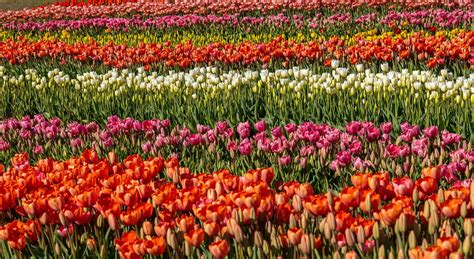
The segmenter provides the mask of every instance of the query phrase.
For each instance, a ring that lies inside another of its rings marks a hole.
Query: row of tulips
[[[353,5],[354,7],[365,4],[369,6],[371,5],[375,6],[390,3],[397,3],[401,5],[405,5],[407,7],[412,7],[430,6],[438,4],[442,6],[464,6],[469,4],[469,2],[465,0],[446,1],[441,1],[438,3],[430,1],[374,1],[368,0],[346,1],[342,0],[338,1],[322,0],[317,1],[311,0],[303,0],[299,3],[312,3],[316,2],[321,5],[334,4],[334,2],[344,5],[349,4]],[[95,5],[120,4],[132,2],[139,2],[139,0],[64,0],[55,2],[55,4],[63,6],[72,6]],[[155,2],[167,4],[174,3],[172,4],[189,3],[192,1],[184,0],[151,0],[151,2]],[[288,1],[282,0],[260,0],[259,3],[269,3],[267,4],[284,3],[282,4],[288,3]],[[205,0],[200,3],[208,4],[214,2],[209,0]],[[243,1],[231,1],[231,3],[240,3]],[[242,2],[248,2],[247,0]]]
[[[291,30],[270,30],[266,32],[259,30],[247,30],[239,32],[235,31],[234,32],[217,29],[211,30],[202,28],[196,29],[196,28],[191,29],[174,30],[166,31],[153,30],[111,31],[108,30],[103,33],[92,33],[89,31],[70,31],[66,30],[49,32],[42,32],[30,31],[26,32],[10,31],[4,31],[0,30],[0,41],[13,40],[17,39],[18,37],[26,39],[31,42],[42,41],[55,41],[70,44],[96,42],[102,46],[112,43],[116,45],[125,45],[131,47],[136,47],[143,43],[171,44],[172,45],[190,43],[197,47],[207,46],[213,43],[230,44],[239,44],[251,42],[255,44],[262,43],[268,43],[278,37],[297,43],[301,43],[313,41],[322,42],[331,38],[326,33],[311,29],[307,31]],[[373,29],[359,32],[349,35],[338,36],[339,40],[344,40],[345,46],[350,46],[362,41],[374,41],[389,38],[395,41],[402,39],[405,40],[414,36],[419,37],[427,37],[431,36],[442,37],[446,37],[446,40],[451,40],[461,33],[466,33],[466,30],[457,28],[450,30],[438,30],[434,31],[426,30],[416,30],[404,29],[396,32]]]
[[[474,65],[474,53],[472,49],[474,42],[474,31],[468,31],[457,34],[453,39],[448,39],[444,36],[430,36],[426,37],[414,33],[410,39],[394,39],[389,37],[372,41],[360,40],[348,47],[344,39],[333,37],[329,40],[323,41],[312,41],[305,43],[296,43],[279,37],[267,43],[255,43],[227,44],[215,43],[200,47],[194,45],[190,42],[173,46],[168,42],[164,44],[142,43],[138,46],[132,47],[112,43],[102,46],[96,42],[67,44],[55,41],[29,41],[21,37],[17,40],[10,39],[0,42],[0,59],[14,65],[28,62],[41,61],[51,64],[51,60],[65,64],[72,60],[88,64],[95,63],[121,68],[133,65],[150,65],[187,68],[194,64],[220,64],[244,66],[254,64],[272,65],[274,63],[282,63],[286,66],[290,63],[299,63],[303,64],[328,62],[335,59],[354,64],[361,63],[382,62],[407,63],[413,65],[417,63],[423,64],[430,69],[448,64],[458,71],[473,69]]]
[[[380,24],[392,27],[398,26],[422,27],[426,29],[437,28],[464,28],[468,29],[470,24],[474,21],[474,12],[460,9],[449,11],[440,9],[418,11],[390,12],[383,16],[379,16],[378,13],[370,13],[354,17],[349,13],[340,13],[325,17],[321,12],[310,16],[296,15],[289,16],[282,14],[256,17],[252,16],[226,15],[221,16],[211,15],[194,15],[196,14],[162,16],[144,19],[136,17],[130,18],[88,18],[77,20],[57,20],[35,21],[17,23],[13,22],[6,22],[0,25],[4,30],[33,31],[49,31],[62,29],[71,30],[90,30],[107,29],[116,30],[157,29],[166,30],[198,26],[213,27],[223,27],[227,30],[240,30],[252,26],[261,30],[267,27],[276,29],[289,27],[293,29],[312,28],[322,28],[326,31],[341,31],[331,27],[338,27],[346,25],[353,31]]]
[[[11,116],[22,116],[26,114],[46,113],[67,120],[104,121],[111,113],[138,119],[157,118],[168,118],[179,124],[213,123],[223,118],[235,125],[243,120],[255,121],[263,117],[274,123],[285,123],[289,121],[302,122],[307,120],[328,122],[334,125],[344,125],[347,121],[364,120],[380,123],[386,121],[400,123],[399,118],[421,125],[436,125],[459,133],[469,138],[473,136],[474,73],[464,76],[456,76],[447,70],[442,70],[438,73],[404,69],[399,72],[390,71],[388,63],[374,69],[366,69],[361,64],[347,68],[340,67],[334,59],[328,72],[319,73],[313,69],[295,67],[271,71],[267,70],[226,70],[216,67],[193,68],[187,72],[171,71],[167,74],[148,72],[143,68],[136,70],[110,70],[102,74],[95,72],[87,72],[80,74],[68,74],[58,69],[44,73],[29,68],[18,75],[12,70],[0,67],[0,100],[7,105],[0,106],[0,115],[5,118]],[[64,105],[71,103],[78,104],[73,107]]]
[[[101,158],[93,150],[85,150],[81,156],[62,161],[44,159],[32,166],[26,154],[19,154],[11,159],[11,166],[4,169],[0,166],[1,212],[0,239],[3,243],[2,254],[8,258],[63,256],[109,258],[118,254],[123,258],[138,258],[153,256],[206,258],[212,255],[216,258],[273,257],[291,258],[302,257],[358,258],[362,257],[395,258],[461,258],[470,258],[473,254],[474,183],[469,179],[442,187],[441,167],[428,167],[423,169],[420,176],[412,178],[405,176],[394,178],[383,172],[353,174],[350,186],[339,185],[338,191],[315,192],[310,184],[295,182],[273,182],[274,173],[271,167],[248,171],[239,177],[226,170],[220,170],[210,174],[193,174],[187,167],[180,167],[178,159],[155,157],[145,160],[138,155],[130,155],[120,163],[115,153],[109,153],[107,159]]]
[[[47,157],[62,158],[76,155],[85,148],[92,148],[101,154],[116,150],[119,157],[132,153],[167,156],[177,155],[194,170],[212,171],[223,167],[238,170],[246,167],[279,165],[276,171],[279,180],[299,179],[310,182],[319,187],[337,184],[334,179],[346,179],[353,172],[359,170],[386,170],[397,175],[415,172],[423,166],[445,164],[442,170],[442,176],[450,181],[457,179],[472,169],[474,161],[474,150],[469,142],[458,135],[444,130],[439,132],[438,127],[434,126],[423,129],[406,123],[396,125],[398,133],[392,132],[392,123],[384,123],[378,127],[370,122],[351,122],[342,130],[327,125],[307,122],[298,125],[291,123],[270,128],[264,120],[253,124],[243,121],[233,128],[225,121],[217,122],[214,127],[200,124],[194,129],[183,125],[171,126],[169,120],[150,120],[140,121],[129,118],[123,119],[116,116],[109,117],[104,127],[95,122],[84,124],[73,122],[65,124],[58,118],[47,120],[42,114],[33,117],[26,116],[20,120],[8,119],[0,122],[0,160],[7,161],[15,153],[27,151],[36,160]],[[328,171],[333,171],[337,174],[324,175]]]
[[[130,17],[134,15],[138,15],[146,17],[153,17],[166,15],[183,14],[234,14],[238,13],[243,14],[257,14],[278,13],[284,11],[290,13],[296,13],[294,12],[309,14],[319,10],[325,11],[346,10],[352,13],[358,13],[370,11],[381,13],[386,13],[390,11],[407,10],[412,2],[399,3],[373,2],[372,7],[365,5],[363,1],[351,1],[351,3],[340,3],[331,0],[329,1],[300,1],[285,3],[265,3],[261,1],[227,2],[229,1],[212,1],[205,3],[200,2],[169,4],[163,4],[150,1],[144,1],[137,3],[128,3],[116,5],[80,6],[67,6],[51,5],[40,8],[0,12],[0,20],[4,22],[15,22],[41,20],[53,20],[107,17]],[[412,8],[422,8],[426,9],[438,7],[446,7],[441,3],[437,3],[429,1],[418,1],[418,6]],[[459,2],[449,1],[450,8],[462,7],[468,10],[472,9],[472,3],[465,1],[464,5]]]

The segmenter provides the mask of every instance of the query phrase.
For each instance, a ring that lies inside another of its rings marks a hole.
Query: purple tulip
[[[288,155],[281,157],[278,159],[279,164],[282,166],[288,166],[291,162],[291,157]]]
[[[44,151],[43,147],[40,145],[36,145],[33,149],[33,153],[37,155],[43,153]]]
[[[78,138],[74,139],[71,139],[70,141],[70,145],[74,148],[78,148],[82,147],[82,140]]]
[[[385,152],[385,156],[386,156],[393,158],[397,158],[399,155],[400,151],[400,147],[394,144],[390,144],[386,147]]]
[[[266,122],[263,120],[261,120],[257,122],[254,125],[255,129],[259,132],[263,132],[266,131]]]
[[[244,123],[239,123],[237,127],[237,132],[239,135],[241,139],[248,138],[250,137],[251,129],[250,123],[248,122],[242,122]]]
[[[161,126],[165,128],[168,128],[170,124],[170,121],[167,119],[160,121]]]
[[[392,123],[388,122],[384,123],[383,122],[380,126],[380,128],[382,132],[382,133],[386,134],[390,134],[392,130]]]
[[[437,137],[438,133],[438,127],[436,126],[432,126],[427,128],[426,128],[423,130],[424,136],[428,138],[432,138],[432,139]]]
[[[210,129],[209,127],[204,125],[198,124],[196,127],[198,133],[203,134],[207,133]]]
[[[0,151],[7,151],[10,147],[9,143],[8,142],[1,139],[0,140]]]
[[[251,141],[247,138],[240,142],[240,144],[238,148],[241,154],[246,155],[250,155],[252,151],[252,145]]]
[[[358,154],[362,152],[362,144],[361,142],[356,140],[357,141],[352,142],[349,146],[349,150],[351,154],[356,155],[354,154]]]
[[[362,131],[363,126],[361,122],[357,121],[352,121],[347,124],[345,128],[347,133],[351,135],[356,135],[358,134],[361,129]]]
[[[277,126],[275,127],[271,130],[272,137],[273,136],[275,138],[281,138],[279,137],[283,136],[283,132],[281,128],[282,127]]]
[[[223,134],[229,127],[228,123],[225,121],[219,121],[219,123],[218,121],[216,125],[217,133],[219,134]]]
[[[141,145],[142,150],[145,154],[151,152],[152,148],[152,143],[149,141],[146,142]]]
[[[456,144],[454,143],[459,143],[461,140],[461,136],[457,134],[448,132],[449,131],[442,131],[441,136],[441,142],[443,147],[447,145]]]
[[[229,142],[226,147],[228,151],[236,151],[238,148],[237,144],[233,141],[229,141]]]
[[[194,146],[199,145],[202,143],[202,138],[200,134],[191,134],[188,138],[189,143]]]
[[[367,139],[370,143],[371,142],[378,140],[380,137],[380,133],[379,129],[374,126],[367,128]]]
[[[285,126],[285,131],[289,134],[290,134],[294,132],[297,130],[297,126],[295,125],[296,124],[290,123],[286,125]]]
[[[337,161],[339,165],[343,167],[347,166],[351,163],[352,159],[350,152],[346,151],[340,151],[336,156]]]

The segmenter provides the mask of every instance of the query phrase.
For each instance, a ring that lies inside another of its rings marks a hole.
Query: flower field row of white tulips
[[[304,93],[311,99],[315,95],[324,93],[329,94],[339,91],[344,91],[352,95],[362,93],[396,92],[402,95],[407,94],[414,94],[415,99],[424,94],[429,100],[437,101],[451,99],[463,105],[467,102],[474,102],[474,73],[470,73],[469,77],[463,76],[456,77],[450,72],[442,69],[439,74],[432,71],[410,71],[404,68],[401,72],[390,71],[382,65],[382,72],[377,73],[358,65],[354,71],[347,68],[335,68],[329,73],[315,74],[312,70],[296,67],[271,71],[266,70],[254,71],[250,70],[238,71],[222,71],[217,67],[207,67],[195,68],[187,72],[176,72],[172,71],[165,75],[160,75],[155,72],[147,72],[140,68],[135,71],[126,69],[122,70],[113,69],[105,73],[88,72],[73,76],[66,74],[58,69],[49,72],[45,75],[41,75],[33,69],[25,70],[24,74],[15,76],[10,74],[4,67],[0,67],[0,81],[4,88],[16,88],[21,86],[39,91],[49,88],[66,88],[72,91],[91,91],[99,95],[99,98],[110,98],[121,95],[125,92],[131,92],[144,91],[158,98],[168,93],[179,93],[194,99],[200,98],[204,95],[215,97],[227,92],[232,94],[240,89],[249,88],[254,92],[258,92],[261,87],[280,94],[285,94],[298,98]]]

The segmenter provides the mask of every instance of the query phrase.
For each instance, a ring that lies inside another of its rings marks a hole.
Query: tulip
[[[219,258],[223,258],[228,254],[229,250],[229,246],[225,240],[214,241],[210,246],[209,244],[209,250],[214,257]]]

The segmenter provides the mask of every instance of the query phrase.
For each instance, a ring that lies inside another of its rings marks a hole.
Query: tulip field
[[[365,0],[343,1],[316,0],[286,1],[214,1],[64,0],[35,8],[0,12],[0,258],[12,259],[41,258],[406,258],[474,258],[474,11],[471,1],[371,1]]]

